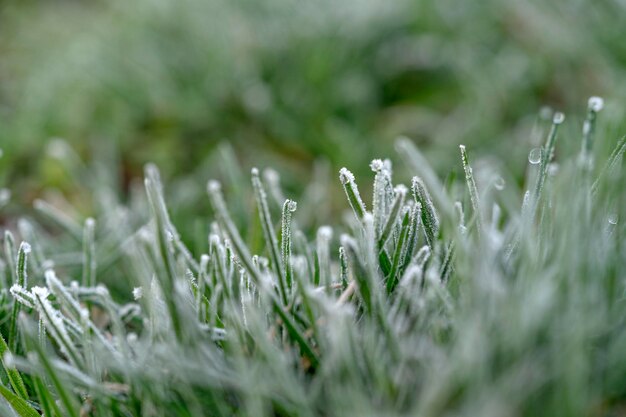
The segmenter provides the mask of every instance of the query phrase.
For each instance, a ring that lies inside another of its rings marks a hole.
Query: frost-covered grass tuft
[[[155,165],[145,167],[145,191],[133,189],[126,204],[96,175],[76,179],[91,182],[96,210],[94,218],[81,219],[41,199],[34,202],[42,225],[30,218],[20,220],[18,230],[5,232],[0,319],[0,415],[25,417],[140,416],[425,416],[448,415],[479,416],[619,416],[626,405],[626,255],[624,219],[625,180],[622,162],[626,141],[598,134],[603,100],[591,98],[582,127],[580,156],[557,151],[558,128],[565,119],[557,112],[537,157],[529,159],[527,184],[507,183],[468,149],[461,145],[461,156],[444,183],[410,139],[399,139],[397,148],[413,177],[397,181],[391,160],[373,159],[371,178],[357,178],[344,167],[335,186],[346,193],[344,222],[331,217],[314,230],[302,216],[317,210],[281,189],[277,171],[252,169],[250,181],[253,220],[240,225],[241,189],[203,177],[213,213],[206,216],[206,235],[193,247],[181,236],[166,204],[168,189]],[[612,155],[596,155],[593,144],[616,141]],[[362,197],[356,182],[374,182],[371,196]],[[233,165],[231,178],[241,178]]]

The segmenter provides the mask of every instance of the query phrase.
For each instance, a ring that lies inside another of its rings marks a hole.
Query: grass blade
[[[340,170],[339,177],[343,187],[349,203],[355,214],[358,220],[361,221],[366,212],[366,207],[360,196],[358,189],[354,176],[348,169],[344,167]]]
[[[85,222],[83,232],[83,270],[82,281],[84,286],[93,287],[96,285],[96,270],[97,266],[96,262],[95,245],[95,220],[89,217]]]
[[[280,259],[278,243],[274,231],[274,226],[271,218],[267,200],[267,196],[259,177],[259,170],[253,167],[252,172],[252,183],[262,227],[271,260],[278,277],[279,289],[281,300],[285,306],[288,302],[287,289],[284,281],[285,273],[282,267],[282,263]]]
[[[40,417],[39,413],[34,409],[22,398],[18,396],[2,385],[0,383],[0,393],[7,401],[15,412],[21,417]]]
[[[435,242],[439,233],[439,219],[435,208],[432,202],[430,195],[423,182],[420,177],[413,177],[412,184],[412,190],[415,201],[421,205],[421,218],[427,242],[431,248],[434,248]]]
[[[478,192],[476,184],[474,179],[473,172],[471,165],[470,165],[465,146],[463,145],[459,145],[466,182],[470,195],[470,199],[475,218],[476,229],[479,237],[482,232],[482,213],[480,209],[480,204]]]
[[[30,246],[27,242],[22,242],[18,251],[16,270],[15,274],[16,278],[15,286],[16,285],[21,288],[27,288],[27,262],[28,254],[32,251]],[[18,343],[17,320],[21,306],[19,302],[14,302],[11,317],[8,342],[11,351],[16,352]]]

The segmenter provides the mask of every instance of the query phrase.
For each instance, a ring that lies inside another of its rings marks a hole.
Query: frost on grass
[[[591,110],[595,112],[600,112],[604,107],[604,102],[603,98],[597,96],[593,96],[589,98],[588,103],[588,108]]]
[[[625,332],[619,321],[624,315],[622,279],[615,271],[623,258],[620,196],[623,189],[622,162],[626,138],[621,139],[594,182],[594,170],[581,172],[566,150],[555,152],[557,128],[564,116],[550,113],[553,122],[531,170],[533,184],[523,183],[517,200],[510,197],[519,183],[512,180],[503,193],[478,193],[467,151],[461,147],[461,159],[442,183],[423,154],[404,137],[397,145],[413,179],[409,188],[393,177],[389,160],[375,159],[370,166],[372,212],[366,210],[353,174],[345,168],[339,171],[339,183],[346,195],[343,208],[354,211],[357,220],[344,225],[333,218],[299,221],[318,208],[303,198],[295,218],[296,204],[269,170],[261,181],[258,169],[250,172],[255,199],[232,193],[247,210],[229,210],[217,181],[206,183],[213,214],[193,222],[193,251],[187,250],[169,218],[157,168],[146,167],[148,197],[126,209],[102,194],[93,200],[110,204],[98,211],[98,222],[81,222],[39,202],[46,221],[55,223],[54,233],[24,220],[18,234],[33,245],[17,245],[12,233],[5,233],[4,259],[8,296],[0,296],[2,312],[22,311],[6,323],[17,327],[7,343],[2,384],[12,396],[6,408],[19,403],[31,415],[79,417],[79,413],[131,417],[171,411],[171,415],[305,415],[311,417],[350,414],[357,415],[535,415],[584,414],[619,401]],[[471,235],[478,212],[484,211],[484,238],[478,243]],[[582,129],[583,140],[609,140],[604,136],[593,137],[593,123]],[[602,106],[590,99],[588,111],[594,118]],[[25,389],[16,382],[27,374]],[[101,265],[91,270],[96,253]],[[498,188],[499,176],[487,185]],[[75,263],[63,262],[67,253]],[[561,167],[551,175],[555,162]]]

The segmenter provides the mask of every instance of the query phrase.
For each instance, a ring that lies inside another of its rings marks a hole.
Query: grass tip
[[[25,254],[29,254],[30,253],[32,249],[30,244],[26,242],[21,242],[19,251],[25,253]]]
[[[326,225],[319,227],[317,234],[318,237],[325,240],[328,240],[332,239],[333,233],[333,228],[329,226]]]
[[[374,159],[370,164],[370,168],[371,168],[373,172],[377,173],[381,171],[385,168],[385,165],[382,159]]]
[[[289,212],[295,212],[297,209],[297,202],[289,199],[287,200],[286,200],[284,204]]]
[[[221,185],[219,181],[215,180],[209,180],[207,184],[207,189],[209,193],[216,193],[220,191],[221,189]]]
[[[588,103],[588,109],[596,113],[602,110],[604,106],[604,99],[598,96],[593,96],[589,98]]]
[[[565,119],[565,117],[564,113],[560,112],[555,112],[553,116],[553,122],[555,125],[559,125],[563,123]]]
[[[340,169],[339,173],[339,177],[342,184],[347,184],[355,181],[355,178],[352,172],[347,169],[347,168],[344,167]]]

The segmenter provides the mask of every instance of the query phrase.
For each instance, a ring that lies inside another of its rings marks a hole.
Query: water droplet
[[[601,97],[595,96],[593,96],[589,98],[588,103],[588,108],[593,111],[598,112],[602,110],[604,106],[604,101]]]
[[[498,176],[499,177],[496,177],[493,183],[494,187],[498,190],[503,190],[505,187],[506,183],[504,179],[502,177]]]
[[[541,160],[542,150],[541,148],[535,148],[530,151],[528,158],[530,164],[535,165],[539,164]]]
[[[608,217],[608,222],[613,225],[616,225],[618,222],[618,214],[616,213],[610,213]]]
[[[555,112],[553,118],[553,123],[558,125],[559,124],[563,123],[565,116],[562,112]]]

